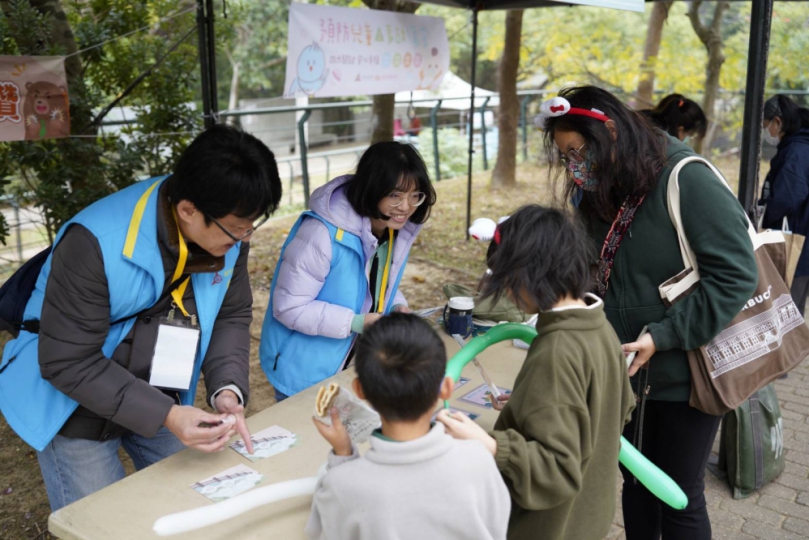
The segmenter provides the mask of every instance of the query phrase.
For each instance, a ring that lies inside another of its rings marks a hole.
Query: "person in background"
[[[690,138],[695,137],[701,138],[705,136],[708,124],[707,119],[701,107],[694,101],[675,93],[664,97],[653,109],[643,110],[639,112],[649,119],[658,127],[670,135],[688,144]]]
[[[694,253],[701,278],[693,292],[669,308],[661,298],[658,287],[684,269],[678,238],[667,208],[667,189],[671,171],[681,160],[696,155],[689,146],[659,130],[609,92],[590,85],[563,89],[559,96],[543,103],[537,124],[544,128],[544,144],[548,159],[558,162],[549,174],[563,173],[567,201],[577,188],[584,194],[576,212],[584,221],[593,244],[599,249],[591,257],[597,269],[596,291],[604,302],[604,311],[628,353],[637,352],[628,370],[639,402],[623,435],[682,488],[689,500],[685,510],[676,510],[658,500],[623,467],[623,513],[627,539],[699,540],[711,539],[711,526],[704,495],[704,470],[721,418],[690,407],[691,379],[686,351],[705,345],[722,332],[750,299],[758,284],[758,272],[744,209],[726,184],[703,163],[687,163],[678,174],[683,229]]]
[[[413,146],[393,141],[377,143],[369,147],[361,157],[355,174],[338,177],[314,191],[310,199],[310,210],[302,214],[291,230],[282,250],[272,283],[268,308],[262,329],[260,356],[262,368],[275,389],[276,399],[280,401],[335,374],[347,365],[355,338],[382,316],[397,311],[409,311],[406,300],[399,290],[400,281],[412,246],[437,199],[424,162]]]
[[[777,154],[772,158],[770,169],[764,181],[760,203],[766,206],[762,222],[762,228],[782,229],[784,217],[788,221],[789,231],[809,237],[809,109],[799,106],[787,96],[776,95],[765,101],[762,132],[764,141],[777,147]],[[809,291],[809,242],[806,242],[798,262],[791,289],[791,296],[803,316],[807,295]]]
[[[491,455],[480,442],[455,440],[445,433],[444,424],[430,421],[439,399],[450,399],[454,382],[445,376],[447,360],[444,344],[430,324],[414,314],[392,314],[373,325],[357,340],[355,393],[368,401],[382,418],[382,426],[371,436],[370,449],[361,458],[334,408],[331,412],[331,427],[314,418],[315,427],[333,448],[328,457],[328,472],[318,482],[306,531],[309,538],[326,540],[431,539],[505,540],[510,510],[508,491]],[[614,478],[612,474],[611,480],[614,501]]]

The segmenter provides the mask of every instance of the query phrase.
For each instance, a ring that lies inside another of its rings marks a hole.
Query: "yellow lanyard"
[[[171,282],[172,284],[182,277],[188,256],[188,248],[181,231],[179,225],[178,217],[174,208],[172,207],[173,214],[177,227],[179,243],[179,256],[177,265]],[[186,289],[190,280],[190,275],[182,284],[171,292],[172,297],[176,306],[180,308],[184,316],[189,317],[189,314],[184,307],[182,299]]]
[[[392,229],[388,229],[389,233],[389,237],[387,253],[387,258],[382,278],[381,286],[379,294],[380,298],[378,304],[378,313],[384,313],[384,302],[386,291],[392,260],[392,254],[394,239],[394,233]]]

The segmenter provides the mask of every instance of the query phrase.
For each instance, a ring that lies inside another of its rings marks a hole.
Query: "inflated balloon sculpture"
[[[673,508],[680,510],[684,509],[688,503],[687,497],[680,487],[667,475],[645,457],[622,436],[619,457],[619,461],[625,467],[652,493],[661,500]],[[514,323],[508,323],[495,326],[482,335],[472,339],[454,356],[450,359],[447,366],[446,375],[457,381],[464,366],[471,361],[481,352],[493,344],[506,340],[519,339],[530,344],[537,335],[536,329],[525,325]]]

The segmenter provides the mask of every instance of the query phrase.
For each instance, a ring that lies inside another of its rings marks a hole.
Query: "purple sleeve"
[[[351,335],[351,325],[355,312],[349,308],[317,300],[330,269],[331,257],[331,241],[326,225],[315,219],[307,219],[302,223],[295,236],[285,250],[278,275],[272,302],[272,313],[275,318],[290,329],[309,335],[319,335],[334,338],[344,338]]]

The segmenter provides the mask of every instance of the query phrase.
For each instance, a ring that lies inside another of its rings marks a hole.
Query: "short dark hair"
[[[215,125],[197,136],[183,153],[167,183],[167,195],[174,204],[186,199],[204,214],[207,222],[209,217],[216,219],[231,214],[241,218],[252,218],[276,211],[281,198],[282,187],[274,155],[266,145],[254,136],[233,127],[222,125]]]
[[[409,221],[420,225],[426,222],[436,201],[436,194],[430,180],[426,165],[417,150],[408,144],[392,141],[383,141],[371,145],[363,154],[358,164],[356,172],[352,178],[346,185],[345,194],[352,207],[360,216],[379,219],[389,219],[378,208],[380,201],[398,188],[415,184],[418,191],[425,193],[426,199],[414,212]]]
[[[578,221],[559,210],[535,205],[527,205],[520,208],[498,227],[500,242],[492,241],[487,256],[487,263],[491,272],[481,282],[483,297],[494,297],[496,302],[504,294],[513,298],[521,309],[527,308],[522,301],[522,294],[526,294],[540,310],[547,311],[562,298],[569,296],[579,300],[592,288],[593,282],[590,270],[590,259],[593,253],[592,244]]]
[[[665,97],[652,109],[640,111],[640,113],[650,119],[655,125],[674,137],[678,137],[678,128],[682,127],[685,133],[695,133],[700,137],[704,137],[707,129],[707,118],[701,107],[695,102],[680,94],[674,93]]]
[[[414,314],[394,313],[382,318],[365,330],[356,343],[356,371],[365,397],[383,418],[392,421],[414,421],[435,406],[446,369],[447,358],[444,343],[429,323]]]
[[[594,172],[598,181],[596,191],[587,191],[584,195],[587,204],[581,208],[591,209],[604,220],[612,222],[621,204],[630,195],[640,196],[648,194],[656,184],[658,174],[666,160],[666,138],[638,113],[628,107],[612,94],[594,86],[579,86],[562,89],[558,96],[565,97],[573,108],[596,109],[602,112],[615,123],[618,139],[614,141],[603,121],[585,116],[569,114],[547,118],[544,128],[544,146],[549,162],[556,162],[558,156],[554,141],[554,132],[559,131],[577,132],[586,140],[587,148],[598,167]],[[564,200],[570,201],[577,187],[570,178],[565,185]],[[551,167],[548,172],[552,176],[559,168]]]
[[[763,119],[770,122],[775,116],[781,119],[781,130],[786,136],[790,136],[800,130],[809,128],[809,109],[800,106],[787,96],[780,94],[776,94],[765,102]]]

